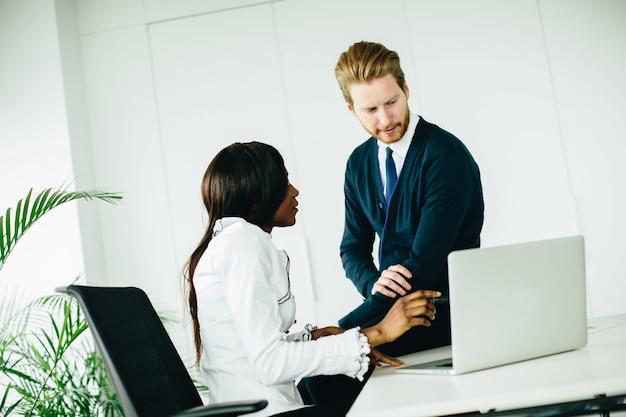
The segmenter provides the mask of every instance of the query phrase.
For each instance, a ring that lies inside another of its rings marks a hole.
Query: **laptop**
[[[451,325],[451,358],[425,363],[401,366],[394,371],[400,373],[437,374],[456,375],[577,349],[585,346],[587,342],[587,321],[584,240],[582,236],[567,237],[493,247],[462,250],[449,253],[448,260],[450,293],[449,294]]]

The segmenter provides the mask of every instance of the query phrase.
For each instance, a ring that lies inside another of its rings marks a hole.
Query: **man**
[[[397,53],[377,43],[357,42],[341,55],[335,67],[335,74],[348,108],[371,137],[355,149],[348,160],[345,175],[345,226],[340,251],[344,270],[364,299],[364,303],[339,321],[340,327],[365,326],[380,320],[398,296],[421,289],[433,289],[448,294],[447,269],[447,255],[454,250],[479,247],[484,215],[484,205],[479,169],[471,154],[460,140],[448,132],[410,112],[408,105],[409,92]],[[395,356],[450,344],[449,306],[437,304],[437,316],[430,327],[415,328],[393,343],[379,347],[382,352]],[[376,234],[379,238],[378,267],[374,264],[373,251]]]

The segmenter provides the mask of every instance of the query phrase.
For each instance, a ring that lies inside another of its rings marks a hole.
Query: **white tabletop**
[[[362,417],[387,415],[413,417],[441,415],[479,411],[504,410],[592,398],[598,394],[615,395],[626,393],[626,314],[589,319],[589,337],[587,346],[578,350],[457,376],[398,374],[390,367],[377,368],[348,413],[348,417]],[[443,358],[450,355],[450,347],[444,347],[401,357],[407,365]]]

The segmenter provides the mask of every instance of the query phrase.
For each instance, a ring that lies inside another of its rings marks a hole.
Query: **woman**
[[[277,150],[269,145],[257,142],[232,144],[218,153],[207,168],[201,186],[203,200],[208,213],[208,227],[200,243],[189,259],[185,271],[189,307],[193,322],[196,357],[205,377],[211,402],[220,402],[253,399],[267,399],[270,405],[256,415],[269,415],[305,406],[295,384],[296,380],[309,376],[339,374],[362,380],[371,363],[378,365],[382,362],[397,366],[403,362],[377,352],[374,347],[394,340],[414,325],[429,326],[435,315],[435,308],[427,299],[441,294],[434,291],[417,292],[399,299],[384,319],[375,326],[364,329],[355,328],[346,330],[335,327],[319,329],[309,325],[299,332],[292,333],[288,331],[295,322],[295,301],[290,289],[288,255],[273,245],[270,233],[274,227],[293,226],[296,220],[298,191],[289,181],[283,159]],[[301,415],[316,415],[314,407],[300,411]]]

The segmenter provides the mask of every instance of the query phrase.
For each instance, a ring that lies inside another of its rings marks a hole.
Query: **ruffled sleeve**
[[[368,355],[371,351],[367,337],[361,332],[359,327],[348,330],[341,334],[325,336],[314,341],[312,334],[318,328],[308,323],[302,331],[284,335],[282,340],[286,342],[303,342],[303,345],[308,345],[318,351],[319,356],[327,355],[327,358],[321,360],[319,365],[329,361],[335,365],[330,365],[330,368],[320,373],[339,373],[362,381],[369,367],[370,359]]]
[[[368,369],[370,363],[370,359],[368,355],[371,351],[371,349],[367,338],[364,334],[360,332],[360,328],[358,327],[347,331],[346,333],[354,331],[354,337],[356,337],[356,341],[358,346],[359,351],[359,355],[356,360],[359,366],[359,369],[351,375],[347,375],[360,380],[358,381],[363,381],[364,376]]]

